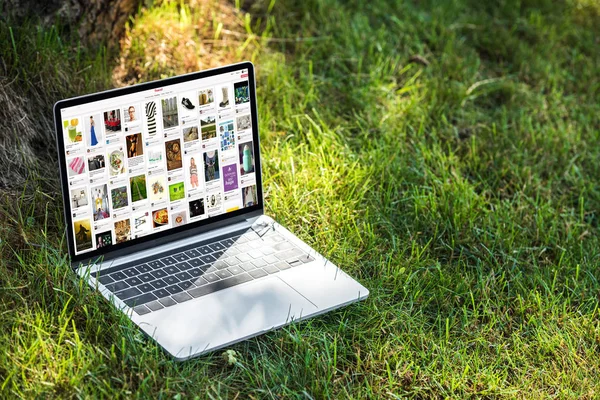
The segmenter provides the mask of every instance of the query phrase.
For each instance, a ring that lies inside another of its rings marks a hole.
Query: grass
[[[195,41],[188,51],[209,60],[211,45],[219,62],[250,58],[256,63],[264,179],[268,212],[367,286],[372,294],[367,301],[233,346],[237,360],[231,365],[218,353],[183,363],[174,363],[68,270],[55,168],[33,168],[24,186],[2,198],[0,241],[0,390],[4,397],[275,398],[471,398],[595,398],[600,391],[599,246],[600,77],[598,48],[600,5],[590,0],[478,2],[467,0],[443,2],[313,0],[309,2],[273,1],[238,7],[210,3],[214,11],[168,3],[142,10],[130,25],[118,60],[80,48],[75,39],[55,28],[37,29],[34,39],[13,34],[32,30],[35,21],[17,25],[1,22],[2,44],[3,69],[29,97],[43,92],[50,99],[98,90],[112,80],[118,85],[197,69],[190,54],[159,53],[152,43],[185,45],[181,37]],[[62,77],[82,70],[71,83]]]

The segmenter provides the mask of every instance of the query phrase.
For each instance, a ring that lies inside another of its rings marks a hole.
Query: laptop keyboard
[[[254,280],[313,261],[314,258],[287,240],[274,230],[270,229],[260,236],[252,230],[219,238],[185,250],[175,250],[170,253],[157,255],[140,263],[122,268],[116,271],[110,270],[100,272],[95,278],[137,313],[141,315],[206,295],[240,284]]]

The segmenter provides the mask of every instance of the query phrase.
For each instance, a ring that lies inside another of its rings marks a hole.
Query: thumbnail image
[[[113,110],[104,112],[104,121],[105,131],[108,133],[119,133],[121,130],[121,113],[119,109]]]
[[[238,131],[250,129],[251,127],[251,115],[249,114],[247,115],[240,116],[236,118],[237,125],[237,129]]]
[[[249,186],[242,189],[242,197],[243,207],[249,207],[257,204],[256,184],[251,186]]]
[[[155,228],[168,225],[169,221],[169,218],[167,208],[163,208],[152,212],[152,216],[153,226]]]
[[[91,172],[105,167],[105,159],[104,155],[97,155],[88,158],[88,170]]]
[[[86,140],[87,146],[92,147],[102,143],[103,139],[102,134],[101,123],[102,119],[100,114],[94,114],[96,115],[91,115],[84,118],[84,124],[86,135]]]
[[[95,239],[96,244],[96,248],[100,248],[112,245],[112,235],[111,231],[107,231],[95,235],[96,241]]]
[[[253,152],[254,150],[252,141],[239,144],[238,148],[239,152],[240,174],[243,175],[251,173],[255,171],[254,160],[254,156]]]
[[[165,142],[166,155],[167,163],[167,170],[170,171],[177,169],[182,168],[182,160],[180,140],[178,139]]]
[[[201,127],[202,136],[202,140],[206,140],[216,138],[217,133],[216,130],[216,124],[211,124],[213,125],[206,125]]]
[[[63,126],[65,135],[66,133],[65,139],[65,143],[73,143],[82,142],[83,138],[79,118],[73,118],[69,120],[63,120]]]
[[[221,207],[221,193],[220,192],[216,193],[210,194],[206,196],[206,202],[207,210],[210,211]]]
[[[197,125],[192,127],[188,127],[183,129],[183,136],[184,142],[190,142],[188,141],[198,140],[199,136],[198,129]]]
[[[153,137],[156,133],[156,102],[152,101],[148,101],[150,102],[145,103],[145,109],[144,109],[148,131],[148,136]]]
[[[199,105],[201,106],[213,103],[214,102],[214,98],[213,89],[206,89],[198,91],[198,95]]]
[[[185,197],[184,184],[183,182],[180,182],[169,185],[169,195],[170,201],[175,201],[183,199]]]
[[[173,97],[169,98],[163,99],[161,101],[162,108],[163,126],[164,130],[165,129],[177,126],[179,124],[178,119],[177,97]]]
[[[189,166],[188,164],[189,172],[189,183],[191,188],[198,188],[199,186],[198,173],[198,165],[197,165],[195,157],[191,157],[189,160]]]
[[[201,126],[213,125],[216,121],[216,117],[214,116],[205,116],[207,117],[202,117],[200,118]]]
[[[115,188],[111,189],[111,194],[112,206],[114,210],[119,209],[127,206],[128,204],[127,187],[125,186]]]
[[[123,109],[124,113],[124,121],[127,123],[133,122],[137,122],[138,120],[136,107],[133,105],[131,105]]]
[[[107,186],[108,185],[104,184],[91,188],[91,197],[93,213],[93,217],[94,221],[105,219],[110,217],[110,211],[108,197],[108,191]]]
[[[149,148],[148,150],[147,148],[148,158],[148,166],[155,166],[162,165],[163,157],[162,158],[163,151],[159,148]]]
[[[224,151],[234,149],[235,145],[235,141],[233,127],[233,121],[227,121],[219,124],[219,130],[221,145],[221,150]]]
[[[74,221],[74,228],[76,248],[78,252],[92,248],[92,243],[91,224],[89,219],[82,219],[84,220]]]
[[[80,207],[83,207],[88,205],[88,198],[86,193],[85,188],[80,188],[78,189],[72,189],[70,192],[71,203],[71,207],[72,209],[76,209]]]
[[[121,174],[125,172],[124,155],[123,151],[119,150],[113,150],[109,155],[109,166],[110,176],[115,176]]]
[[[165,198],[166,192],[166,181],[164,176],[160,176],[154,177],[148,177],[149,199],[154,202],[159,201]]]
[[[236,106],[237,105],[249,102],[249,86],[248,81],[244,81],[246,82],[239,82],[234,84],[235,102]]]
[[[132,203],[143,200],[147,200],[146,177],[144,174],[134,177],[130,177],[130,183],[131,197]]]
[[[143,212],[139,213],[141,214],[134,214],[132,217],[134,228],[134,230],[139,232],[142,231],[146,230],[149,226],[149,213],[150,212],[147,211]]]
[[[83,157],[74,157],[68,161],[68,168],[69,176],[75,176],[81,174],[85,171],[85,162]]]
[[[209,182],[220,178],[219,173],[219,169],[218,150],[215,150],[204,153],[203,158],[204,158],[204,162],[205,182]]]
[[[189,202],[189,206],[190,218],[192,218],[203,215],[205,213],[204,204],[204,199],[197,199],[199,200],[194,200]]]
[[[129,159],[130,158],[139,156],[143,155],[143,151],[142,134],[140,133],[130,135],[126,136],[127,155]]]
[[[238,181],[237,168],[235,163],[223,167],[223,178],[224,190],[225,192],[239,188],[238,187]]]
[[[131,228],[129,218],[124,220],[115,222],[114,224],[116,241],[117,244],[122,243],[131,239]]]
[[[230,99],[229,86],[227,85],[219,88],[217,92],[218,99],[218,103],[220,108],[225,108],[229,106],[230,104]]]
[[[182,212],[173,213],[171,217],[173,227],[181,226],[185,224],[186,224],[187,220],[185,211],[180,211]]]

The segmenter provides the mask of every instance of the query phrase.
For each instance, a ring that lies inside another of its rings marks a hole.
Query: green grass
[[[241,41],[227,44],[240,58],[249,57],[256,63],[265,193],[268,213],[367,286],[372,293],[367,301],[234,345],[238,361],[230,366],[219,353],[176,364],[68,269],[56,177],[46,181],[44,170],[32,171],[28,184],[15,199],[5,194],[0,209],[0,333],[0,389],[2,397],[277,398],[442,398],[495,397],[518,398],[595,398],[600,392],[600,320],[599,316],[600,104],[600,5],[590,0],[477,2],[470,0],[444,2],[312,0],[307,2],[261,1],[251,7]],[[6,74],[32,95],[46,92],[50,98],[96,90],[109,80],[112,59],[80,50],[72,39],[53,28],[28,39],[2,40],[0,49]],[[166,4],[139,16],[138,22],[167,13],[184,25],[198,17],[192,10]],[[154,62],[151,76],[171,75],[179,71]],[[67,85],[60,75],[79,70],[84,76]],[[8,24],[1,22],[0,37],[8,38]],[[30,22],[12,32],[35,28]]]

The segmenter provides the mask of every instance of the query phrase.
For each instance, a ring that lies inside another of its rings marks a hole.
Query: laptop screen
[[[254,81],[247,64],[241,64],[240,68],[204,77],[200,72],[195,79],[188,76],[142,85],[139,90],[105,92],[101,99],[89,98],[74,99],[76,105],[65,104],[56,113],[60,137],[58,141],[62,159],[63,190],[65,198],[71,251],[77,256],[87,253],[101,254],[112,248],[187,226],[196,225],[226,214],[257,206],[261,198],[257,184],[257,167],[258,145],[253,134]]]

